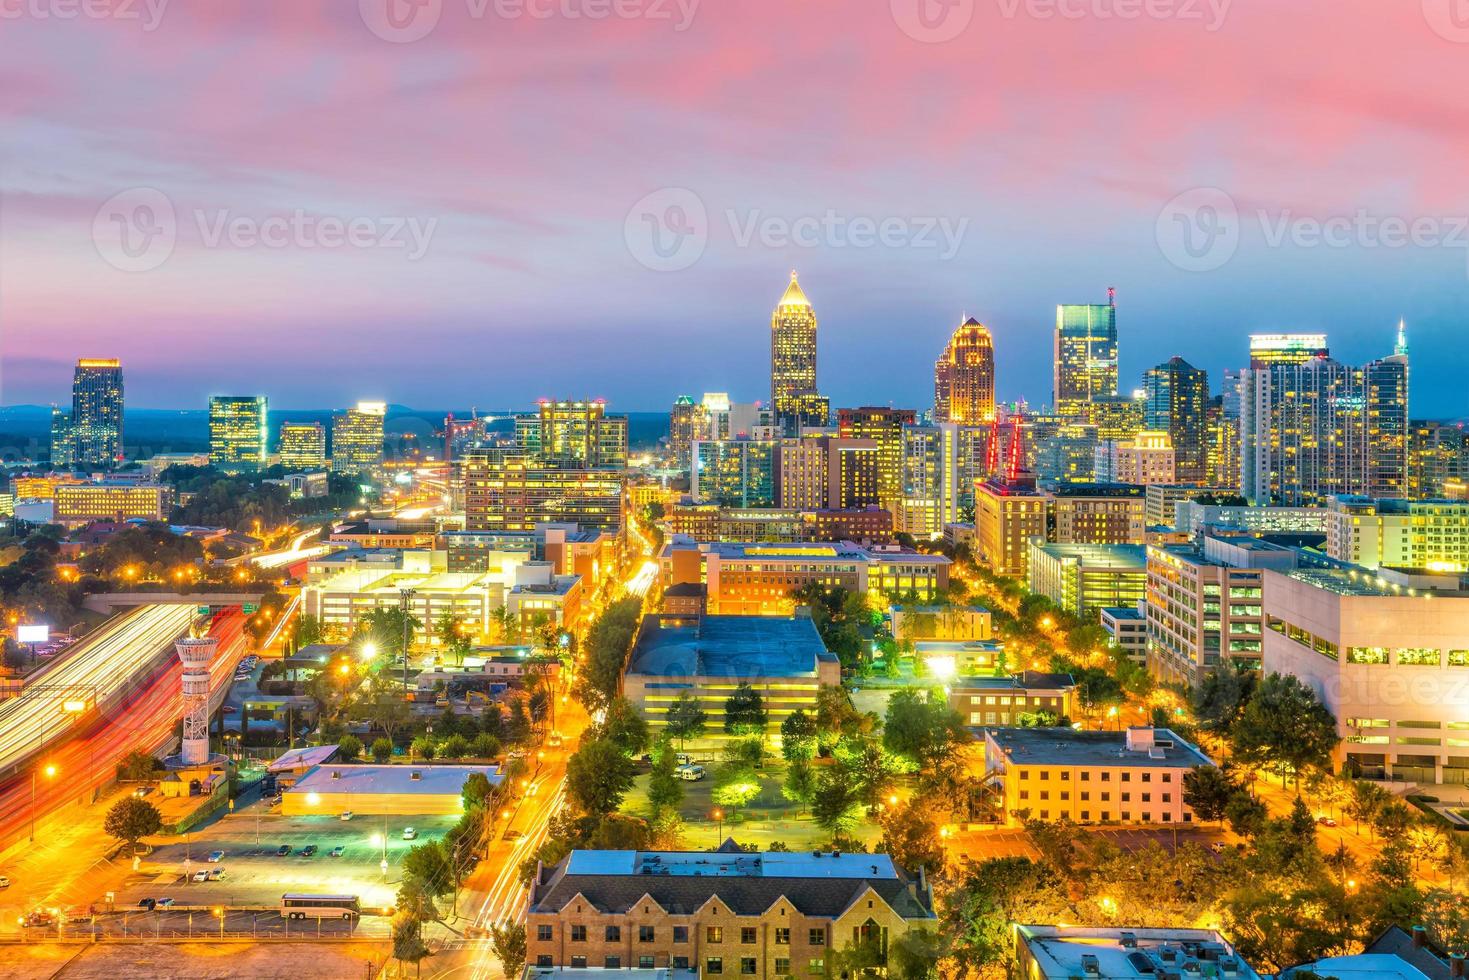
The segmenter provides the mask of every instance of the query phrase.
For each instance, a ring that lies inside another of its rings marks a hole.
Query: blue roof
[[[628,673],[661,676],[772,677],[815,676],[819,660],[836,661],[834,656],[828,652],[809,616],[783,618],[755,616],[707,616],[695,622],[668,617],[649,616],[645,618],[630,658]]]

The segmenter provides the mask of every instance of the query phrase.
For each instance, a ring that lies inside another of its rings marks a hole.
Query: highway
[[[107,709],[114,699],[178,637],[187,630],[195,615],[194,607],[180,604],[159,604],[140,607],[110,622],[58,657],[57,661],[29,680],[21,696],[0,702],[0,772],[12,772],[56,740],[67,736],[97,708]]]
[[[315,537],[320,537],[321,527],[311,527],[301,532],[293,538],[289,546],[280,550],[251,556],[247,560],[257,567],[270,570],[287,567],[301,561],[329,553],[333,549],[330,545],[323,543],[307,546],[306,542]]]

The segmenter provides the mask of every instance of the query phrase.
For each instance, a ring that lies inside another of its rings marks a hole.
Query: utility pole
[[[410,588],[400,588],[400,606],[403,622],[403,642],[402,646],[403,668],[403,692],[406,698],[408,691],[408,655],[410,640],[410,600],[415,594],[415,590]]]

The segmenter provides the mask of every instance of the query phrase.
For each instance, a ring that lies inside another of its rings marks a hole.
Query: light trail
[[[317,526],[298,533],[287,548],[254,556],[248,560],[257,567],[264,569],[274,569],[288,566],[297,562],[329,553],[332,549],[331,545],[324,543],[305,548],[305,543],[311,538],[320,534],[321,529]]]

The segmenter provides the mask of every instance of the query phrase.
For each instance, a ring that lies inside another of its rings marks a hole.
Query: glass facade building
[[[210,460],[212,465],[228,473],[259,470],[266,464],[268,438],[267,401],[266,396],[215,396],[210,399]]]
[[[111,466],[123,460],[123,424],[124,392],[122,371],[118,359],[79,359],[74,374],[71,419],[76,463],[83,466]]]
[[[1066,419],[1084,420],[1088,418],[1087,405],[1093,398],[1118,395],[1118,341],[1115,304],[1062,305],[1057,307],[1054,357],[1053,403],[1056,414]]]

